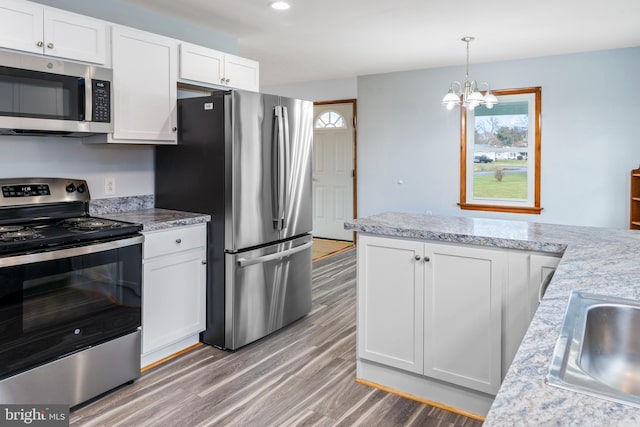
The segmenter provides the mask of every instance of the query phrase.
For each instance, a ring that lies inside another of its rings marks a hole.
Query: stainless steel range
[[[140,373],[142,234],[140,225],[93,217],[88,215],[89,190],[86,182],[81,180],[53,178],[0,179],[0,402],[26,404],[65,404],[73,406],[138,377]]]

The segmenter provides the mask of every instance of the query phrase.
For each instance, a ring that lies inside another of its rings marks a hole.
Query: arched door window
[[[343,116],[339,113],[335,111],[326,111],[319,115],[315,122],[314,126],[316,129],[339,128],[347,128],[346,123]]]

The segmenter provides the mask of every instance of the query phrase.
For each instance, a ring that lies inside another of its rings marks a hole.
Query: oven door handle
[[[64,249],[14,256],[9,256],[5,258],[0,258],[0,267],[9,267],[60,259],[91,254],[125,247],[143,243],[144,239],[143,235],[139,235],[134,237],[95,244],[89,244],[81,246]]]

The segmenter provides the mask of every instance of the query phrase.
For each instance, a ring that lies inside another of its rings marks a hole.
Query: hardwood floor
[[[332,239],[318,238],[313,237],[313,241],[312,254],[312,259],[314,262],[323,259],[327,257],[349,249],[353,247],[353,242],[349,241],[335,240]]]
[[[480,426],[481,422],[355,383],[355,248],[313,264],[313,310],[305,318],[266,338],[232,353],[203,345],[173,360],[146,372],[133,384],[119,389],[72,411],[70,422],[72,426],[365,426]]]

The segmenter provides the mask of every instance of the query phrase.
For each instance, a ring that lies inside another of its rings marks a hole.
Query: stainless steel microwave
[[[91,65],[70,62],[56,59],[9,52],[0,52],[0,134],[27,135],[81,136],[113,132],[112,89],[112,70]]]

